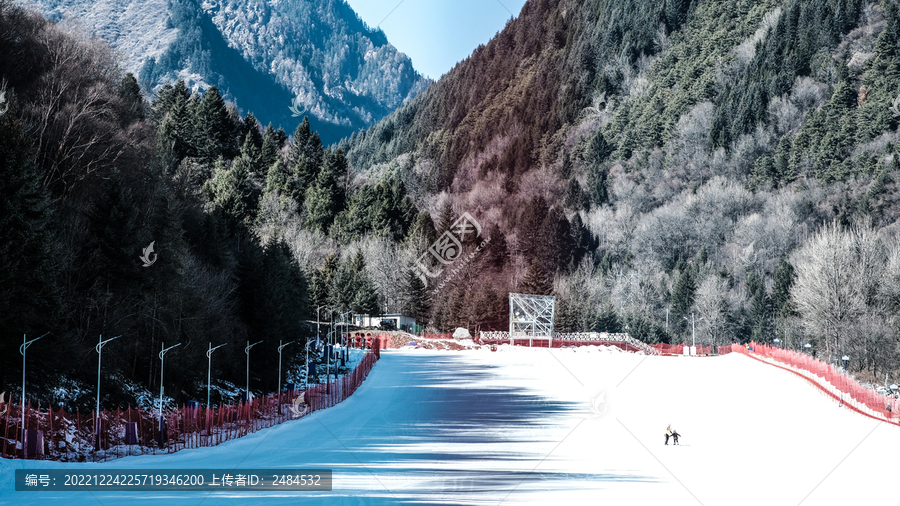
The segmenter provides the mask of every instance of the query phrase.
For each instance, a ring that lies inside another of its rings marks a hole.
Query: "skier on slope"
[[[669,438],[673,436],[673,431],[670,423],[667,427],[666,432],[666,436],[665,445],[668,445],[669,439]]]

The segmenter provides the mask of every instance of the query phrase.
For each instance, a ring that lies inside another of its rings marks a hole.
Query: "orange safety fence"
[[[158,412],[132,408],[101,411],[99,429],[95,432],[95,411],[84,414],[67,412],[64,408],[42,411],[40,406],[34,407],[28,402],[25,407],[24,434],[22,438],[22,412],[20,406],[0,403],[0,457],[59,460],[65,461],[105,460],[130,455],[172,453],[183,449],[212,446],[336,405],[351,396],[367,377],[380,355],[376,347],[371,353],[367,353],[353,371],[328,383],[312,385],[306,390],[287,391],[253,399],[249,402],[223,405],[216,407],[186,406],[164,413],[161,427]]]
[[[866,388],[845,372],[811,356],[794,351],[771,347],[765,344],[751,343],[747,345],[734,344],[730,346],[719,346],[720,354],[731,353],[739,353],[799,375],[848,408],[866,416],[879,420],[900,424],[900,400],[890,396],[883,395],[871,389]]]
[[[688,348],[688,353],[691,346],[685,343],[675,344],[657,343],[650,346],[660,352],[661,355],[668,356],[681,356],[686,355],[685,348]],[[707,356],[712,354],[712,346],[696,346],[696,355],[701,356]]]

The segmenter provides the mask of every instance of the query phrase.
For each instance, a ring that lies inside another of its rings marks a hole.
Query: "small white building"
[[[395,329],[413,333],[416,331],[416,318],[399,314],[388,314],[386,315],[354,315],[354,324],[359,327],[364,328],[381,326],[382,322],[388,324],[392,323]]]

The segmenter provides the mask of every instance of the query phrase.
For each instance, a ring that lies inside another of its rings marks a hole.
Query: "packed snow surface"
[[[543,504],[788,505],[896,504],[897,457],[900,453],[900,428],[846,410],[797,376],[737,354],[720,357],[656,357],[617,352],[605,348],[553,349],[505,348],[492,352],[487,348],[459,351],[411,349],[385,351],[365,383],[350,399],[333,408],[216,447],[183,451],[170,455],[129,457],[101,464],[79,464],[38,461],[0,461],[0,504],[46,504],[58,499],[70,504],[329,504]],[[332,468],[335,484],[331,492],[14,492],[13,470],[21,467],[71,469]],[[681,446],[663,445],[665,429],[669,423],[682,434]]]

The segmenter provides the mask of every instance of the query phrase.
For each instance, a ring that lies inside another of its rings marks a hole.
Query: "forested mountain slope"
[[[516,291],[528,265],[535,265],[549,276],[561,301],[559,325],[562,329],[625,329],[649,341],[689,338],[691,313],[700,319],[696,335],[706,343],[731,338],[811,342],[830,356],[848,353],[873,370],[897,358],[897,299],[892,281],[897,274],[897,122],[899,107],[898,7],[895,1],[835,0],[742,1],[534,0],[491,41],[412,102],[342,144],[355,171],[365,174],[396,174],[407,184],[417,205],[437,217],[448,202],[456,215],[467,211],[504,237],[509,257],[498,278]],[[486,273],[478,271],[473,282],[438,294],[436,306],[459,297],[472,302]],[[839,281],[853,287],[841,294],[812,290],[810,281],[839,275],[832,265],[848,266]],[[868,255],[852,248],[866,237]],[[807,296],[821,298],[817,314]],[[842,252],[829,260],[820,256],[829,250]]]
[[[331,144],[360,128],[367,127],[426,88],[430,82],[415,71],[409,58],[395,49],[380,30],[368,28],[344,0],[284,2],[257,0],[234,0],[227,2],[190,0],[159,0],[122,2],[71,0],[36,0],[35,4],[52,20],[63,19],[101,37],[121,54],[124,69],[134,73],[145,90],[154,90],[166,82],[183,78],[193,91],[204,91],[213,85],[219,88],[226,99],[235,101],[243,113],[252,112],[265,124],[271,123],[292,131],[306,114]]]

